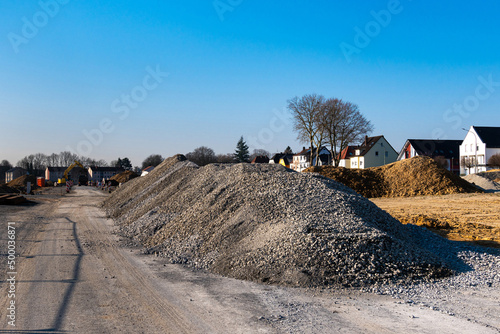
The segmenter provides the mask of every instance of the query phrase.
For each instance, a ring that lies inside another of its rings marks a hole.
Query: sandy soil
[[[436,196],[428,196],[397,198],[375,198],[370,200],[403,223],[411,223],[428,227],[435,232],[452,240],[473,242],[480,245],[500,248],[500,193],[486,193],[482,194],[460,194]]]
[[[384,295],[369,294],[351,290],[317,291],[277,287],[230,279],[165,263],[161,258],[142,255],[139,249],[126,247],[114,233],[115,226],[96,206],[107,194],[85,187],[77,187],[71,194],[63,196],[50,194],[34,196],[36,205],[0,206],[0,278],[0,333],[61,333],[65,332],[82,333],[402,333],[500,333],[500,320],[492,315],[500,313],[499,293],[487,290],[457,291],[453,304],[458,311],[451,314],[445,310],[447,301],[443,301],[439,308],[409,303]],[[9,326],[7,316],[8,294],[7,273],[7,222],[16,222],[16,327]]]

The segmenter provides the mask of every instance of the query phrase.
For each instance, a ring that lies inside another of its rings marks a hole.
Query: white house
[[[45,178],[47,181],[58,182],[58,179],[62,179],[64,175],[64,173],[67,168],[68,167],[47,167],[45,171]]]
[[[302,151],[298,153],[293,155],[293,159],[291,165],[290,163],[290,168],[298,172],[301,172],[309,167],[310,167],[310,159],[311,149],[307,149],[304,147]],[[319,154],[319,159],[318,166],[327,165],[331,162],[331,155],[328,149],[321,147]],[[313,148],[313,165],[317,164],[316,163],[316,148]]]
[[[460,173],[465,175],[477,173],[490,169],[487,165],[488,160],[494,155],[500,153],[500,127],[485,127],[471,126],[465,138],[460,146]]]
[[[385,136],[367,137],[366,135],[364,142],[359,146],[347,146],[341,153],[341,160],[338,166],[355,169],[361,169],[380,166],[391,163],[396,161],[398,154],[384,137]]]

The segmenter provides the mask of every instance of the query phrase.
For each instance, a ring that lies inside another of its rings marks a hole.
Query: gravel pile
[[[495,181],[496,177],[495,173],[484,173],[473,174],[467,175],[462,178],[484,191],[489,192],[493,192],[500,191],[500,184]]]
[[[236,278],[294,286],[377,286],[384,283],[403,283],[415,280],[427,280],[448,276],[465,268],[462,261],[454,255],[436,255],[435,244],[446,247],[447,241],[419,226],[403,225],[368,200],[341,184],[313,173],[296,173],[279,165],[257,164],[213,164],[200,168],[180,155],[167,159],[150,174],[127,182],[103,203],[104,208],[119,224],[123,235],[140,242],[147,248],[147,252],[166,257],[173,263],[180,263]]]
[[[440,167],[433,159],[425,156],[418,156],[413,158],[400,161],[379,167],[375,167],[364,169],[348,169],[341,167],[326,166],[318,167],[311,167],[305,170],[305,172],[317,172],[326,177],[336,180],[353,189],[360,194],[368,198],[383,197],[399,197],[433,195],[440,195],[462,193],[480,192],[481,191],[465,180],[445,169]]]

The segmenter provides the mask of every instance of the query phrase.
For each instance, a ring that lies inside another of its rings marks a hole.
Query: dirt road
[[[308,291],[264,285],[224,278],[199,271],[192,271],[177,265],[168,264],[159,258],[141,255],[140,250],[125,247],[115,234],[113,224],[97,206],[107,194],[85,187],[77,187],[71,194],[63,196],[40,195],[36,205],[14,207],[0,207],[0,262],[0,333],[256,333],[394,333],[403,332],[434,333],[499,333],[500,322],[474,311],[474,305],[491,304],[491,314],[498,314],[500,310],[498,295],[483,291],[474,291],[475,299],[471,299],[461,292],[457,294],[457,305],[468,305],[468,310],[450,315],[444,307],[439,310],[427,306],[408,303],[387,296],[363,293],[350,290],[334,291]],[[8,264],[8,222],[15,223],[15,251],[17,255],[14,267],[15,284],[11,284]],[[15,311],[8,310],[11,301],[15,301]],[[15,314],[15,322],[7,316]],[[14,289],[15,297],[8,290]]]

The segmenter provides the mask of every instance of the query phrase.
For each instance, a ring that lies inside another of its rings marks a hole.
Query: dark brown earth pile
[[[325,166],[308,168],[304,172],[317,172],[322,175],[342,183],[364,196],[369,198],[382,197],[400,197],[430,195],[441,195],[459,193],[466,193],[479,192],[479,190],[468,182],[448,171],[442,168],[432,159],[428,157],[414,157],[383,166],[365,169],[348,169],[341,167]]]
[[[1,184],[3,185],[0,185],[0,194],[5,194],[16,193],[20,192],[17,189],[10,187],[5,184]]]
[[[125,171],[123,172],[118,174],[111,177],[110,180],[115,181],[118,183],[124,183],[129,181],[139,176],[138,174],[132,171]]]
[[[404,282],[421,279],[433,279],[451,274],[454,265],[433,253],[433,245],[445,241],[424,229],[410,225],[403,225],[369,201],[339,183],[311,173],[296,173],[279,165],[257,164],[211,164],[200,168],[180,155],[167,159],[149,174],[126,183],[110,196],[103,204],[109,215],[117,220],[123,235],[140,242],[152,253],[156,253],[175,263],[180,263],[236,278],[294,286],[322,286],[333,285],[364,286],[391,282]]]
[[[27,185],[27,182],[31,182],[31,188],[33,189],[37,188],[37,180],[36,176],[32,175],[23,175],[7,183],[7,186],[13,188],[20,190],[25,190]]]

